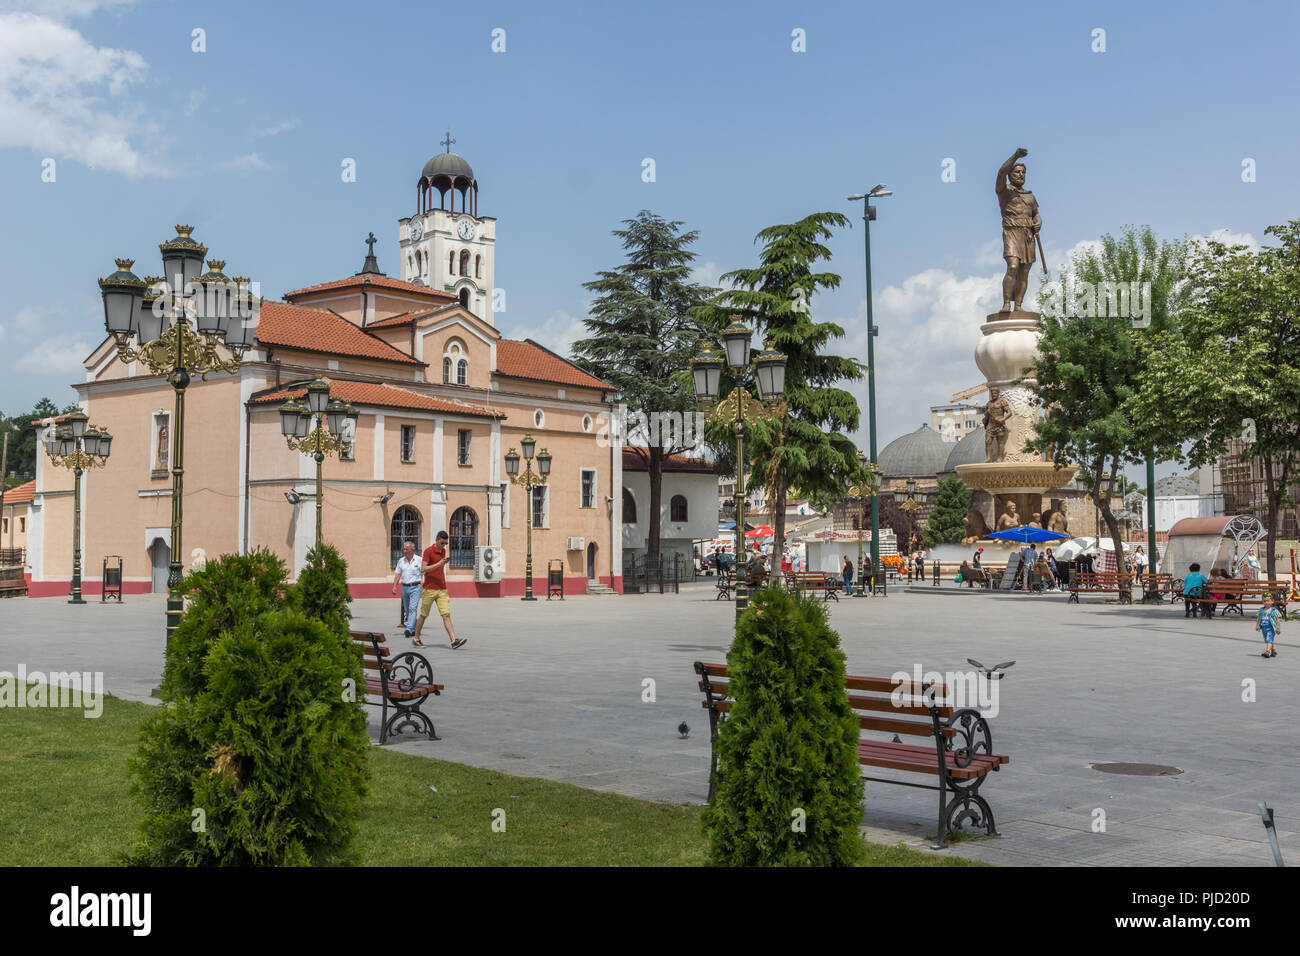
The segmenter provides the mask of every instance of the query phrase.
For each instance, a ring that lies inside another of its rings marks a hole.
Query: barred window
[[[478,520],[473,510],[467,507],[461,507],[454,512],[449,523],[449,568],[472,568],[474,564],[474,554],[477,541],[477,530]]]

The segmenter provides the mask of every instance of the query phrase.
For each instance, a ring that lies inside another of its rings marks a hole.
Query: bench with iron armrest
[[[736,585],[734,575],[719,580],[715,585],[717,592],[715,599],[725,599],[730,600]],[[766,586],[767,576],[766,571],[759,571],[750,574],[747,579],[746,586],[750,592]]]
[[[1224,616],[1231,611],[1244,616],[1243,605],[1257,606],[1262,605],[1265,594],[1271,595],[1274,605],[1285,618],[1290,589],[1289,582],[1278,580],[1262,580],[1218,578],[1210,580],[1205,586],[1202,598],[1211,613],[1215,603],[1221,604],[1219,615]],[[1220,601],[1216,601],[1212,595],[1224,595]]]
[[[947,846],[947,835],[966,826],[981,827],[991,836],[997,833],[991,807],[978,792],[987,775],[1009,762],[1009,756],[992,754],[991,733],[986,719],[976,710],[940,703],[949,693],[944,685],[925,685],[879,677],[845,676],[845,688],[859,724],[858,761],[860,765],[938,777],[938,785],[867,776],[866,781],[937,790],[939,795],[936,847]],[[711,741],[709,801],[713,799],[719,774],[717,745],[719,728],[733,707],[726,664],[695,662],[694,667],[704,699],[702,705],[709,712]],[[866,733],[931,738],[932,743],[910,744],[867,737]]]
[[[362,651],[366,695],[363,702],[381,707],[380,744],[386,743],[389,736],[409,728],[425,732],[431,740],[438,740],[432,720],[420,709],[429,695],[439,696],[445,685],[434,683],[432,667],[423,655],[410,650],[391,657],[386,644],[386,637],[382,633],[351,631],[352,642]]]
[[[1176,592],[1182,592],[1182,579],[1175,581],[1170,574],[1143,572],[1138,576],[1143,592],[1143,602],[1152,597],[1162,602],[1165,595],[1169,596],[1171,604],[1176,598]]]
[[[838,579],[828,572],[812,571],[795,571],[785,573],[785,580],[789,590],[796,593],[800,591],[820,593],[824,601],[836,600],[838,602],[840,592],[843,588],[842,579]]]
[[[1095,593],[1111,591],[1118,593],[1120,603],[1132,603],[1132,593],[1133,577],[1128,572],[1121,576],[1116,572],[1081,572],[1072,576],[1068,587],[1069,593],[1067,603],[1079,603],[1078,598],[1080,593]]]

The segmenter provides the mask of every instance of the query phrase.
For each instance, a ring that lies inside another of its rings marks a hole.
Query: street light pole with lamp
[[[343,438],[345,421],[355,423],[359,415],[354,407],[338,398],[331,399],[329,383],[318,377],[306,388],[306,405],[292,400],[280,405],[281,428],[288,447],[312,456],[316,464],[315,502],[316,506],[315,539],[317,551],[321,548],[323,541],[323,462],[325,457],[345,450],[351,443]]]
[[[878,464],[877,447],[875,384],[874,340],[878,330],[873,324],[870,238],[870,222],[876,218],[876,207],[869,202],[873,198],[886,197],[894,194],[883,184],[878,184],[865,194],[855,194],[847,197],[849,201],[864,200],[864,229],[866,278],[868,374],[869,460],[874,467]],[[877,498],[872,496],[872,526],[871,549],[873,568],[879,569],[879,508]]]
[[[179,625],[184,603],[178,591],[182,576],[184,395],[193,375],[204,377],[215,370],[235,374],[254,338],[260,305],[246,277],[229,278],[222,272],[225,262],[208,259],[209,273],[199,275],[207,248],[191,238],[192,226],[177,225],[177,236],[159,245],[165,276],[140,279],[130,271],[135,260],[116,259],[117,271],[99,282],[105,310],[105,327],[115,341],[118,358],[124,362],[143,361],[153,374],[165,377],[175,392],[175,419],[172,423],[172,516],[166,618],[168,639]],[[222,346],[230,353],[227,359],[217,350]]]
[[[909,521],[909,530],[907,552],[905,556],[908,572],[908,581],[911,582],[913,564],[911,551],[914,538],[914,531],[915,513],[923,507],[927,494],[917,491],[917,481],[913,478],[909,477],[906,482],[906,500],[898,507],[908,513]]]
[[[72,470],[74,474],[73,572],[69,604],[85,604],[82,594],[81,512],[81,481],[83,470],[103,466],[109,457],[112,437],[107,430],[88,425],[88,415],[78,410],[67,416],[67,425],[51,430],[44,442],[45,451],[54,465]]]
[[[735,599],[737,620],[748,604],[748,572],[742,562],[745,554],[744,539],[745,462],[744,438],[750,424],[763,420],[781,420],[788,412],[784,396],[787,357],[769,345],[750,360],[752,331],[742,323],[739,316],[732,316],[732,322],[722,333],[725,349],[725,359],[708,343],[690,363],[696,397],[713,422],[729,424],[736,437],[736,508],[735,549],[737,557]],[[738,378],[752,363],[758,397],[757,401],[747,389],[738,384],[719,403],[718,399],[722,370],[725,364]],[[774,548],[773,559],[779,559]]]
[[[520,441],[526,468],[521,475],[519,469],[520,455],[512,447],[505,456],[507,474],[512,484],[517,484],[526,490],[527,505],[526,510],[526,552],[525,593],[521,600],[534,602],[531,537],[533,506],[533,488],[546,485],[551,469],[553,456],[544,448],[536,454],[538,471],[534,473],[530,464],[534,458],[535,440],[531,435],[525,435]]]

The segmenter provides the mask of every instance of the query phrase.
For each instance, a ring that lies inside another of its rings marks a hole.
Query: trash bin
[[[106,603],[110,597],[114,597],[118,603],[122,603],[122,558],[118,556],[106,556],[103,561],[101,596],[101,603]]]

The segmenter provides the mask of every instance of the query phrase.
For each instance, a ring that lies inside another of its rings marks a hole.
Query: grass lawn
[[[705,853],[698,806],[655,803],[375,748],[371,752],[371,793],[356,836],[363,862],[370,865],[536,865],[659,866],[703,865]],[[0,709],[0,865],[111,866],[136,840],[140,810],[129,794],[126,760],[135,753],[139,726],[149,705],[106,698],[101,717],[87,720],[79,709]],[[899,846],[868,845],[870,866],[971,865],[965,860],[924,854]],[[492,815],[496,808],[505,810],[505,832],[493,832]]]

